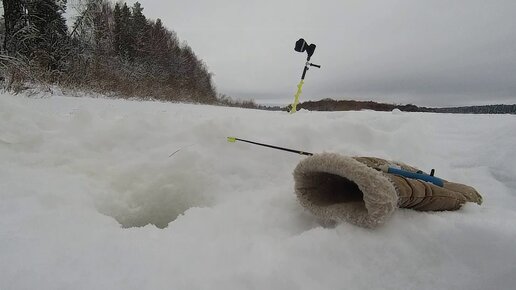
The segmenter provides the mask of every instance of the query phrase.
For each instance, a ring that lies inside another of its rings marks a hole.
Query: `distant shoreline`
[[[327,98],[319,101],[307,101],[299,104],[297,109],[304,109],[312,111],[356,111],[363,110],[386,111],[391,111],[395,109],[398,109],[405,112],[422,112],[445,113],[485,114],[516,114],[516,104],[511,105],[499,104],[490,105],[472,106],[442,107],[426,107],[409,104],[402,105],[400,104],[395,104],[381,103],[370,101],[340,100],[335,100]]]
[[[483,105],[465,106],[443,107],[433,107],[419,106],[411,104],[398,104],[382,103],[371,101],[341,100],[336,100],[328,98],[317,101],[307,101],[298,104],[297,108],[312,111],[358,111],[362,110],[385,111],[391,111],[395,109],[406,112],[420,112],[443,113],[480,114],[516,114],[516,104],[503,104]],[[256,109],[273,110],[279,110],[288,111],[291,105],[285,105],[285,101],[273,100],[264,100],[262,101],[257,101]]]

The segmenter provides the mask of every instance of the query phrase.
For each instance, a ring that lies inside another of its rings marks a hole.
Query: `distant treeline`
[[[437,108],[421,107],[411,104],[403,105],[380,103],[369,101],[339,100],[335,100],[327,98],[319,101],[309,101],[298,104],[298,108],[315,111],[348,111],[363,110],[390,111],[397,109],[407,112],[424,112],[447,113],[462,113],[485,114],[516,114],[516,104],[512,105],[496,105],[474,106],[455,107],[445,108]]]
[[[4,18],[0,27],[0,35],[3,40],[0,60],[6,87],[13,90],[22,89],[26,83],[56,84],[64,87],[93,91],[127,97],[152,98],[161,100],[217,103],[216,91],[206,65],[200,60],[186,43],[180,43],[175,33],[165,28],[160,19],[150,21],[143,13],[143,7],[137,2],[131,7],[121,1],[114,4],[108,0],[92,0],[76,1],[78,13],[72,27],[68,28],[63,15],[66,10],[67,0],[3,0]]]

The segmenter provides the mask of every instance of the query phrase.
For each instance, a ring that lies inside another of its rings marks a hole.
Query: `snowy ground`
[[[450,115],[413,113],[345,112],[324,113],[302,111],[294,115],[281,112],[269,112],[208,106],[69,97],[28,98],[0,94],[0,289],[514,289],[516,280],[516,115]],[[370,230],[343,223],[333,228],[321,227],[315,219],[298,205],[293,190],[292,170],[303,157],[241,143],[228,144],[225,136],[235,136],[315,152],[328,151],[351,155],[374,156],[403,161],[426,170],[436,167],[436,175],[474,186],[484,195],[484,205],[469,204],[457,212],[423,213],[401,209],[381,228]]]

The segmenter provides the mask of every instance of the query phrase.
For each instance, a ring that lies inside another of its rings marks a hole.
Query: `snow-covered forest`
[[[57,84],[62,87],[91,91],[125,97],[149,98],[172,101],[188,101],[202,103],[214,103],[217,96],[210,72],[204,62],[200,60],[186,43],[179,40],[174,32],[164,27],[160,19],[155,20],[147,19],[143,12],[144,8],[137,2],[131,7],[121,2],[116,3],[106,0],[88,0],[76,2],[74,8],[79,11],[74,14],[72,27],[67,27],[64,15],[67,8],[67,1],[41,0],[3,0],[5,26],[0,34],[4,37],[1,61],[8,88],[17,91],[23,90],[27,82],[42,84]]]

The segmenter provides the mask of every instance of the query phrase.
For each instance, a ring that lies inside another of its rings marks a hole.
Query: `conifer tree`
[[[109,2],[101,1],[96,7],[95,16],[93,19],[94,28],[95,44],[95,50],[98,55],[107,55],[112,54],[113,50],[113,36],[110,27],[109,23],[114,13]]]
[[[19,51],[21,44],[20,34],[16,33],[25,26],[24,25],[23,17],[24,13],[24,2],[17,0],[3,0],[5,30],[4,43],[3,45],[5,50],[10,54],[14,54]]]
[[[134,56],[134,38],[131,20],[132,16],[131,12],[129,8],[125,2],[121,9],[119,21],[118,26],[119,24],[120,34],[119,33],[120,40],[118,50],[119,54],[123,57],[127,59],[132,60]]]
[[[149,26],[146,18],[143,14],[143,8],[139,2],[137,2],[133,5],[132,12],[132,20],[131,31],[134,38],[133,49],[135,53],[136,57],[142,57],[144,54],[144,48],[149,35],[148,34]]]
[[[121,12],[121,8],[119,3],[117,2],[115,5],[113,12],[114,22],[114,31],[113,35],[114,41],[114,49],[116,53],[120,55],[122,50],[122,27]]]
[[[58,6],[55,0],[32,0],[27,7],[28,9],[28,24],[35,34],[31,41],[32,45],[30,55],[31,58],[35,59],[42,65],[51,70],[55,70],[60,66],[62,61],[66,54],[67,42],[68,39],[66,21],[61,13],[64,6]]]

